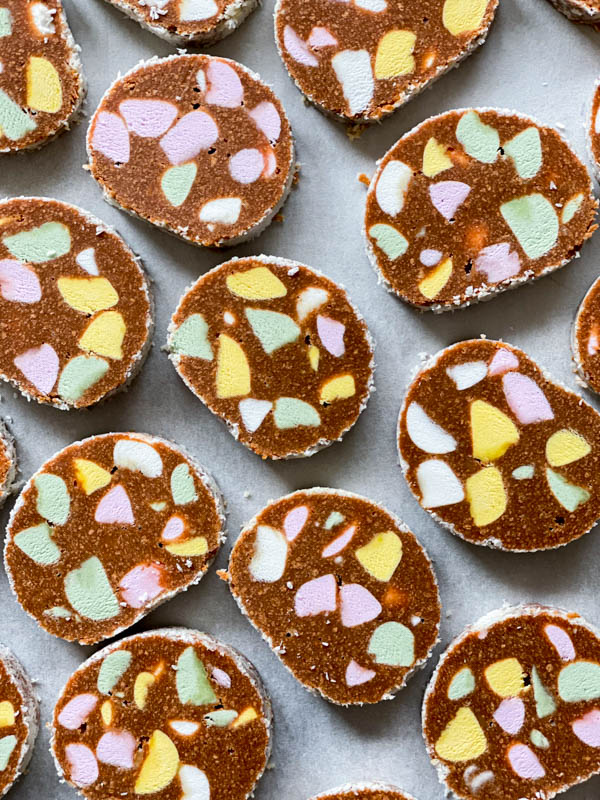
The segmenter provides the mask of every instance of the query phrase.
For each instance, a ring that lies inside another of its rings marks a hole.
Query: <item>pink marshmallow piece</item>
[[[100,501],[96,509],[95,516],[96,522],[104,524],[123,524],[130,525],[135,523],[130,500],[124,486],[118,485],[111,489]]]
[[[319,336],[323,345],[329,353],[336,357],[341,357],[345,351],[344,339],[345,325],[333,319],[319,315],[317,318],[317,328]]]
[[[538,758],[532,750],[528,746],[521,744],[516,744],[508,749],[508,758],[513,771],[520,777],[529,780],[535,780],[544,777],[545,771]]]
[[[340,589],[341,609],[341,616],[342,624],[346,627],[355,627],[375,619],[382,612],[382,606],[369,590],[359,584],[349,584],[344,586]]]
[[[471,187],[464,183],[457,181],[443,181],[431,185],[429,188],[430,198],[435,208],[448,220],[452,219],[456,211],[463,203],[471,191]]]
[[[291,542],[295,539],[302,530],[309,516],[309,508],[306,506],[298,506],[286,514],[283,525],[285,534],[288,541]]]
[[[97,116],[92,137],[92,147],[100,152],[115,163],[128,163],[130,156],[130,145],[129,134],[122,118],[118,115],[111,112],[102,111]]]
[[[244,91],[242,83],[235,69],[223,61],[219,60],[212,60],[208,68],[208,76],[209,88],[205,96],[206,102],[210,104],[228,108],[235,108],[241,106],[244,98]]]
[[[181,517],[175,515],[170,517],[165,525],[161,534],[161,539],[165,541],[171,541],[180,537],[183,533],[185,529],[185,524]]]
[[[9,259],[0,260],[0,293],[6,301],[30,304],[38,302],[42,298],[41,286],[37,275],[33,269],[17,260]]]
[[[255,148],[247,148],[239,151],[232,156],[229,161],[229,171],[233,179],[239,183],[247,185],[253,183],[260,178],[265,168],[265,161],[262,152]]]
[[[546,635],[557,651],[562,661],[567,662],[575,660],[576,656],[576,652],[572,641],[570,637],[563,628],[551,624],[545,626],[544,630]]]
[[[167,156],[172,165],[182,164],[193,159],[203,150],[207,150],[218,140],[219,134],[218,128],[212,117],[204,111],[192,111],[181,118],[177,123],[160,141],[160,146]]]
[[[120,103],[119,110],[129,130],[144,138],[151,138],[163,135],[169,128],[177,116],[179,110],[172,103],[161,100],[131,99]]]
[[[506,243],[502,243],[489,246],[480,251],[475,262],[475,270],[485,273],[487,280],[494,282],[500,282],[515,276],[520,272],[521,264],[519,256],[517,252],[510,252],[510,244]]]
[[[142,564],[136,566],[124,575],[119,584],[124,601],[132,608],[142,608],[162,593],[164,587],[162,586],[163,568],[155,564]]]
[[[212,676],[216,683],[221,686],[225,688],[231,688],[231,679],[229,675],[224,671],[219,668],[214,667],[212,671]]]
[[[70,780],[79,787],[85,787],[91,785],[98,779],[99,773],[98,764],[95,756],[91,749],[85,745],[71,743],[66,746],[65,750],[65,754],[70,766]]]
[[[60,725],[69,730],[75,730],[85,723],[85,722],[98,703],[98,699],[95,694],[86,693],[75,695],[63,708],[58,717],[58,721]]]
[[[361,685],[371,680],[375,677],[376,673],[375,671],[362,667],[356,661],[351,660],[346,668],[345,678],[347,686],[352,687]]]
[[[49,395],[55,385],[59,369],[59,359],[57,353],[51,345],[44,343],[38,347],[27,350],[14,359],[14,363],[24,376],[41,394]]]
[[[519,365],[518,359],[510,350],[503,348],[496,352],[489,365],[488,370],[488,375],[491,376],[501,375],[509,371],[518,369]]]
[[[506,399],[513,413],[521,424],[530,424],[553,419],[554,415],[547,398],[537,384],[529,377],[517,372],[509,372],[503,376],[503,388]]]
[[[314,616],[323,613],[336,611],[337,605],[337,585],[335,577],[332,573],[309,581],[300,586],[295,597],[295,611],[298,617]]]
[[[344,532],[330,542],[322,551],[322,557],[327,558],[336,555],[346,547],[353,537],[357,527],[353,525],[347,528]]]
[[[281,118],[279,113],[274,104],[269,101],[263,101],[247,113],[254,122],[258,128],[267,138],[271,144],[275,144],[279,138],[281,133]]]
[[[503,700],[493,715],[495,720],[503,730],[512,735],[517,734],[523,725],[525,714],[525,707],[523,701],[517,697],[513,697]]]
[[[132,734],[126,731],[107,731],[100,739],[96,748],[96,754],[99,761],[119,768],[130,769],[134,766],[133,756],[137,743]]]
[[[293,59],[304,66],[315,67],[319,67],[319,61],[316,57],[310,50],[305,41],[301,39],[291,26],[287,25],[284,30],[284,43],[285,47]]]
[[[320,48],[324,48],[337,45],[338,41],[330,32],[327,28],[318,26],[312,28],[307,42],[309,46],[316,49]]]
[[[588,746],[598,748],[600,747],[600,710],[594,709],[586,714],[581,718],[572,722],[572,728],[575,735]]]

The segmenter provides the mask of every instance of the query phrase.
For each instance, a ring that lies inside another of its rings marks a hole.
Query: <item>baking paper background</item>
[[[600,533],[597,529],[559,551],[529,555],[500,553],[467,544],[437,526],[411,496],[396,461],[395,426],[402,395],[422,353],[432,353],[453,342],[484,333],[522,348],[566,385],[575,389],[569,344],[571,322],[584,293],[600,271],[600,232],[584,246],[581,258],[551,276],[473,308],[439,316],[415,312],[380,287],[365,255],[361,225],[366,188],[356,180],[359,173],[373,174],[375,161],[405,132],[429,116],[456,107],[483,105],[520,110],[547,124],[557,124],[587,163],[584,126],[593,88],[600,71],[600,32],[570,23],[544,0],[502,0],[487,43],[464,63],[379,126],[351,142],[342,126],[307,106],[286,73],[275,48],[272,22],[273,0],[269,0],[234,34],[208,52],[240,60],[271,84],[283,102],[295,133],[301,170],[299,183],[284,208],[285,222],[273,224],[258,240],[219,254],[192,247],[106,204],[92,178],[84,171],[86,123],[111,81],[146,57],[171,54],[175,49],[100,0],[63,0],[71,27],[79,45],[89,86],[86,120],[39,151],[0,158],[0,196],[44,195],[80,205],[115,227],[142,258],[155,287],[156,329],[152,352],[131,389],[92,411],[64,412],[30,403],[2,384],[0,410],[17,438],[21,477],[26,480],[54,452],[76,439],[102,432],[136,430],[163,436],[184,445],[214,474],[227,500],[229,538],[215,565],[222,569],[241,527],[269,500],[296,489],[320,484],[355,491],[384,504],[410,526],[435,561],[443,606],[441,641],[432,660],[394,700],[363,708],[341,709],[307,693],[288,673],[238,609],[213,567],[201,583],[145,618],[129,632],[166,625],[185,625],[209,632],[240,649],[257,666],[272,697],[276,721],[272,762],[257,790],[256,800],[301,800],[347,781],[379,779],[397,784],[421,800],[439,800],[445,795],[429,762],[420,734],[420,705],[424,688],[442,647],[477,617],[505,602],[540,601],[577,611],[599,624]],[[169,319],[184,289],[200,275],[232,255],[274,254],[310,264],[346,286],[376,338],[376,391],[355,428],[339,443],[307,460],[267,463],[234,441],[224,426],[184,386],[162,350]],[[94,650],[54,638],[37,627],[13,599],[3,569],[0,573],[0,639],[14,650],[35,680],[42,703],[42,728],[29,772],[10,793],[12,800],[76,798],[75,789],[59,784],[48,749],[48,724],[57,695],[71,672]],[[568,793],[569,800],[596,800],[600,793],[600,777]],[[7,522],[11,501],[0,514],[2,529]],[[600,400],[587,393],[586,398],[600,410]]]

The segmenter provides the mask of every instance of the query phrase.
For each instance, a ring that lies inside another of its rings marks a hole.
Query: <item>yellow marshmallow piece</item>
[[[402,558],[402,542],[398,535],[391,531],[387,531],[375,535],[368,544],[356,550],[355,556],[364,569],[378,581],[386,582],[390,580]]]
[[[134,700],[137,707],[142,711],[145,707],[150,687],[155,683],[156,678],[151,672],[141,672],[136,677],[134,685]]]
[[[520,437],[518,429],[509,417],[497,408],[482,400],[476,400],[471,405],[470,412],[472,441],[474,458],[484,462],[491,462],[501,457],[512,445],[517,443]]]
[[[488,0],[446,0],[444,5],[442,18],[444,26],[453,36],[458,36],[462,34],[477,30],[482,23],[486,9],[488,5]]]
[[[150,738],[148,745],[148,751],[135,784],[134,790],[135,794],[152,794],[160,791],[169,785],[176,775],[179,767],[179,755],[176,747],[170,738],[159,730],[155,730]]]
[[[250,706],[242,711],[232,725],[232,728],[237,728],[250,722],[258,717],[258,715],[255,709]]]
[[[165,549],[172,554],[180,556],[200,556],[206,554],[208,551],[208,543],[206,538],[202,536],[193,537],[183,542],[165,546]]]
[[[31,109],[51,113],[58,113],[62,107],[63,97],[61,82],[59,75],[52,63],[45,58],[33,56],[28,61],[26,78],[27,84],[27,104]]]
[[[85,493],[89,495],[109,484],[111,481],[111,474],[95,462],[85,459],[75,459],[74,462],[75,475],[78,482]]]
[[[65,302],[75,310],[88,314],[92,314],[116,305],[120,297],[110,282],[105,278],[100,277],[80,278],[60,277],[57,282],[58,288]]]
[[[434,137],[431,137],[426,144],[423,155],[423,165],[422,170],[424,175],[431,178],[452,167],[453,163],[447,153],[447,148],[439,143]]]
[[[393,30],[384,35],[380,41],[378,46],[375,63],[375,78],[380,79],[388,79],[403,75],[412,73],[416,67],[413,53],[416,40],[416,36],[412,31],[402,30]]]
[[[315,345],[311,345],[308,350],[308,356],[310,365],[313,370],[317,371],[319,366],[320,354],[319,349]]]
[[[440,758],[454,763],[472,760],[477,758],[487,750],[487,742],[485,734],[474,713],[467,707],[462,707],[446,727],[440,736],[435,746],[436,753]]]
[[[107,699],[102,705],[100,711],[102,720],[105,726],[110,726],[112,722],[113,716],[113,710],[111,702]]]
[[[0,727],[7,727],[11,726],[15,724],[15,714],[13,704],[9,701],[2,701],[0,704]]]
[[[523,671],[519,661],[515,658],[508,658],[496,662],[487,667],[484,672],[487,681],[491,689],[499,696],[505,698],[518,696],[525,687]]]
[[[507,498],[501,474],[497,468],[490,466],[483,469],[468,478],[466,482],[466,498],[470,505],[470,512],[474,522],[479,528],[490,524],[502,516],[506,509],[507,503]]]
[[[235,273],[227,277],[226,284],[230,292],[243,298],[251,300],[264,300],[282,297],[287,294],[287,290],[284,284],[266,267],[256,267],[243,272]]]
[[[587,441],[579,434],[570,430],[562,429],[551,436],[548,440],[546,446],[546,457],[550,465],[554,467],[562,466],[578,460],[586,456],[591,452],[591,448]]]
[[[320,403],[330,403],[336,400],[349,398],[355,394],[356,390],[353,376],[348,374],[332,378],[322,385],[320,395]]]
[[[219,347],[217,363],[216,386],[218,398],[227,398],[246,395],[250,393],[251,386],[249,365],[245,353],[237,342],[225,334],[220,334],[219,339]]]
[[[451,257],[444,260],[421,281],[418,286],[421,293],[428,299],[433,299],[440,293],[447,283],[452,273],[453,267],[453,263]]]
[[[80,338],[79,342],[81,349],[117,360],[123,359],[122,344],[127,329],[121,312],[111,311],[106,311],[97,316],[88,326]]]

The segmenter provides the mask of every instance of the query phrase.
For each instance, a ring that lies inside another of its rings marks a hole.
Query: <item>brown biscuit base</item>
[[[116,232],[86,211],[52,199],[31,197],[0,201],[0,377],[14,385],[28,398],[63,409],[88,407],[125,387],[139,371],[149,348],[152,328],[152,302],[147,281],[138,259]]]
[[[499,0],[476,0],[467,4],[458,0],[421,0],[417,3],[400,3],[394,0],[309,0],[299,3],[294,0],[278,0],[275,11],[275,31],[278,48],[289,74],[306,97],[326,113],[350,122],[376,122],[397,109],[466,57],[484,42]]]
[[[0,796],[5,795],[16,781],[25,771],[31,758],[40,723],[38,702],[32,683],[21,664],[7,647],[0,645]]]
[[[600,3],[596,0],[549,0],[553,6],[571,20],[578,23],[597,24],[600,20]]]
[[[575,372],[589,388],[596,392],[600,392],[600,359],[598,355],[600,351],[600,279],[596,279],[586,294],[579,307],[572,331],[572,349]]]
[[[338,490],[317,488],[295,492],[269,504],[244,528],[231,554],[228,576],[230,588],[239,606],[302,686],[339,705],[374,703],[391,698],[427,660],[436,644],[441,613],[437,585],[431,562],[413,534],[396,518],[379,505],[355,494]]]
[[[589,155],[596,178],[600,180],[600,81],[598,81],[595,86],[593,95],[589,122],[588,125],[588,135],[587,139]],[[600,9],[599,11],[599,22],[600,20]]]
[[[426,363],[409,386],[399,418],[398,442],[401,465],[409,486],[422,506],[450,531],[471,542],[505,550],[524,552],[560,547],[588,532],[600,517],[600,415],[578,395],[551,380],[523,351],[502,342],[480,339],[461,342],[441,351]]]
[[[138,0],[107,0],[152,33],[172,43],[184,46],[191,44],[211,44],[224,38],[234,31],[258,5],[258,0],[149,0],[142,6]]]
[[[0,420],[0,508],[13,490],[17,469],[16,453],[12,437],[6,427],[2,420]]]
[[[205,274],[185,293],[170,323],[168,346],[170,358],[187,386],[216,414],[225,421],[235,438],[264,458],[285,458],[311,455],[340,438],[353,426],[371,394],[373,370],[372,343],[366,324],[342,287],[318,272],[296,262],[265,256],[230,260]]]
[[[411,796],[393,786],[379,783],[370,783],[368,784],[356,783],[342,786],[311,798],[310,800],[348,800],[353,797],[356,800],[415,800]]]
[[[272,718],[270,700],[254,667],[236,650],[207,635],[184,628],[166,628],[128,637],[97,652],[70,677],[59,698],[54,711],[51,746],[58,772],[88,800],[111,800],[115,798],[152,795],[152,800],[247,800],[264,770],[269,759]]]
[[[198,246],[220,247],[233,245],[259,234],[270,223],[287,196],[294,174],[294,145],[290,126],[279,99],[256,74],[234,61],[203,55],[179,55],[161,59],[155,58],[137,65],[108,89],[90,123],[87,139],[90,172],[103,189],[107,201]]]
[[[596,204],[588,171],[558,132],[515,112],[486,109],[466,109],[447,112],[427,120],[401,138],[380,161],[366,198],[365,229],[368,256],[385,287],[416,308],[438,311],[450,310],[471,304],[554,271],[572,259],[595,230]]]
[[[9,519],[4,556],[10,584],[21,605],[46,631],[67,640],[90,644],[112,636],[136,622],[156,606],[201,580],[213,561],[224,538],[224,518],[220,497],[212,479],[175,445],[158,438],[136,433],[94,436],[66,447],[44,465],[23,488]]]
[[[34,0],[30,3],[23,0],[4,0],[0,13],[0,154],[39,147],[68,127],[77,116],[85,93],[85,84],[81,69],[78,47],[74,41],[60,0]]]
[[[577,614],[537,605],[521,605],[492,612],[465,630],[444,653],[426,691],[423,707],[423,731],[429,754],[446,789],[463,800],[547,800],[600,772],[600,633]]]

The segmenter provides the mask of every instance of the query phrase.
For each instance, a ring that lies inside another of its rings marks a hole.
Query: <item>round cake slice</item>
[[[31,758],[40,723],[40,718],[38,702],[32,682],[21,664],[8,648],[0,643],[0,796],[4,796],[26,769]]]
[[[600,772],[600,632],[575,613],[537,605],[520,605],[491,612],[463,632],[443,654],[426,691],[423,707],[423,731],[429,755],[446,790],[462,800],[548,800]]]
[[[594,231],[597,206],[587,169],[558,132],[516,112],[491,109],[453,110],[427,120],[402,137],[379,162],[366,198],[365,229],[368,256],[384,286],[406,302],[423,310],[443,311],[463,307],[548,274],[570,262]]]
[[[412,796],[394,786],[377,782],[375,783],[354,783],[348,784],[310,798],[310,800],[350,800],[352,797],[355,800],[415,800]]]
[[[152,796],[152,800],[245,800],[251,796],[270,756],[272,717],[270,700],[256,670],[239,652],[208,635],[184,628],[165,628],[127,637],[98,651],[75,671],[62,691],[54,711],[51,745],[58,773],[89,800]]]
[[[258,0],[146,0],[142,3],[137,0],[106,0],[110,3],[138,22],[143,28],[172,43],[184,47],[191,44],[209,45],[224,38],[235,31],[258,4]]]
[[[549,0],[555,8],[572,21],[580,23],[585,23],[594,25],[600,22],[600,2],[597,0]]]
[[[339,439],[353,426],[367,402],[373,383],[373,349],[368,327],[343,288],[317,271],[298,263],[274,257],[261,256],[233,259],[208,272],[186,291],[170,323],[168,345],[169,357],[185,383],[229,428],[234,437],[265,459],[309,456]]]
[[[363,123],[377,122],[403,105],[484,43],[499,0],[421,0],[417,3],[401,3],[396,0],[320,0],[277,0],[275,12],[275,31],[278,49],[288,72],[303,94],[321,110],[344,121]]]
[[[231,246],[258,235],[268,226],[288,195],[295,174],[293,137],[284,109],[272,90],[253,72],[231,60],[203,55],[179,55],[140,63],[109,87],[90,123],[87,139],[90,172],[103,190],[106,201],[194,244],[215,247]]]
[[[572,343],[573,359],[576,373],[587,386],[587,387],[600,394],[600,279],[596,279],[589,289],[579,307],[572,331]]]
[[[66,447],[44,464],[25,485],[11,513],[6,534],[4,560],[11,587],[23,609],[49,633],[70,641],[91,644],[113,636],[130,626],[160,604],[199,581],[207,571],[224,539],[224,516],[220,494],[212,478],[190,457],[169,441],[138,433],[112,433],[91,437]]]
[[[88,407],[126,387],[139,371],[149,349],[153,322],[153,308],[147,280],[138,259],[115,231],[87,212],[74,206],[47,198],[23,197],[0,202],[0,377],[9,382],[28,398],[63,409]]]
[[[338,489],[314,488],[295,492],[271,503],[247,524],[232,550],[227,578],[233,595],[241,609],[282,662],[305,688],[339,705],[374,703],[391,698],[428,659],[437,641],[441,611],[437,583],[430,560],[416,538],[403,523],[376,502]]]
[[[4,422],[0,418],[0,508],[13,491],[17,470],[17,459],[13,439]]]
[[[38,148],[67,128],[78,116],[85,93],[85,82],[82,73],[78,47],[74,41],[65,16],[61,0],[35,0],[28,2],[21,0],[4,0],[0,10],[0,154]]]
[[[409,387],[399,416],[398,441],[400,460],[408,485],[423,508],[452,532],[473,543],[516,552],[529,552],[560,547],[590,531],[600,517],[600,415],[577,394],[556,383],[523,351],[500,341],[481,339],[460,342],[439,352],[424,364]]]

